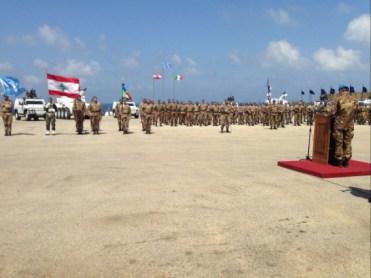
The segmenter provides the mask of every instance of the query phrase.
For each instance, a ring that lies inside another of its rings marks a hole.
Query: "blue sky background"
[[[172,74],[184,74],[184,80],[176,83],[176,98],[184,100],[222,100],[231,94],[241,101],[261,101],[265,99],[267,77],[269,77],[274,96],[279,96],[282,91],[287,91],[290,99],[299,99],[301,90],[313,89],[318,95],[321,87],[329,90],[330,86],[336,87],[340,84],[351,84],[358,89],[363,85],[370,87],[370,1],[205,1],[85,1],[81,0],[69,1],[10,1],[0,0],[1,13],[0,22],[0,75],[11,75],[19,78],[26,88],[35,87],[40,96],[46,97],[47,93],[45,74],[46,67],[50,73],[79,77],[83,87],[88,87],[88,98],[96,94],[103,102],[109,102],[120,97],[120,84],[124,81],[136,100],[146,97],[152,97],[152,72],[161,72],[163,62],[172,62],[173,68],[165,73],[164,92],[160,81],[155,81],[155,97],[165,99],[172,97]]]

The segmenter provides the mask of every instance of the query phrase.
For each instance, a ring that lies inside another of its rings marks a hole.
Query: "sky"
[[[103,102],[110,102],[120,97],[121,85],[123,81],[137,102],[145,97],[166,99],[174,97],[181,100],[206,101],[221,101],[232,95],[240,102],[256,102],[265,100],[267,78],[270,83],[274,98],[286,91],[290,100],[300,99],[300,91],[314,90],[318,97],[321,87],[327,91],[332,87],[336,88],[341,84],[351,84],[358,92],[363,85],[370,89],[370,2],[366,0],[339,1],[333,0],[271,1],[227,0],[150,1],[138,0],[134,1],[116,0],[97,1],[77,0],[54,1],[40,0],[0,0],[1,13],[0,22],[0,76],[12,76],[18,78],[26,89],[35,88],[39,96],[47,98],[46,72],[80,78],[81,88],[87,88],[86,98],[97,96]],[[164,80],[153,82],[152,73],[163,73]],[[185,80],[173,82],[174,74],[182,74]],[[163,71],[163,63],[171,63],[173,68]]]

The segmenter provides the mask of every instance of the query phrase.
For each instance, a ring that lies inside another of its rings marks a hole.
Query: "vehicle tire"
[[[138,119],[139,117],[138,113],[137,115],[136,113],[135,118]]]
[[[71,112],[67,107],[66,110],[66,119],[71,119]]]
[[[35,116],[34,119],[36,121],[40,120],[39,119],[39,117]]]
[[[16,120],[20,120],[21,118],[21,117],[18,112],[19,111],[15,111],[15,116]]]

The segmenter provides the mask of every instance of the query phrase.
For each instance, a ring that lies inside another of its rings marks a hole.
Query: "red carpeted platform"
[[[278,164],[279,166],[293,170],[323,178],[347,177],[354,176],[371,175],[371,165],[370,163],[352,160],[350,160],[349,167],[345,168],[341,167],[337,167],[330,165],[322,164],[310,161],[311,160],[300,160],[298,161],[279,161]]]

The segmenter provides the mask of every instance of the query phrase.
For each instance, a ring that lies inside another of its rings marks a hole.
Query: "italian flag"
[[[175,81],[179,81],[184,79],[183,75],[175,75],[174,78]]]
[[[59,96],[63,96],[71,98],[77,98],[80,94],[80,86],[79,79],[77,78],[71,77],[67,77],[50,74],[47,74],[48,90],[49,95]]]

